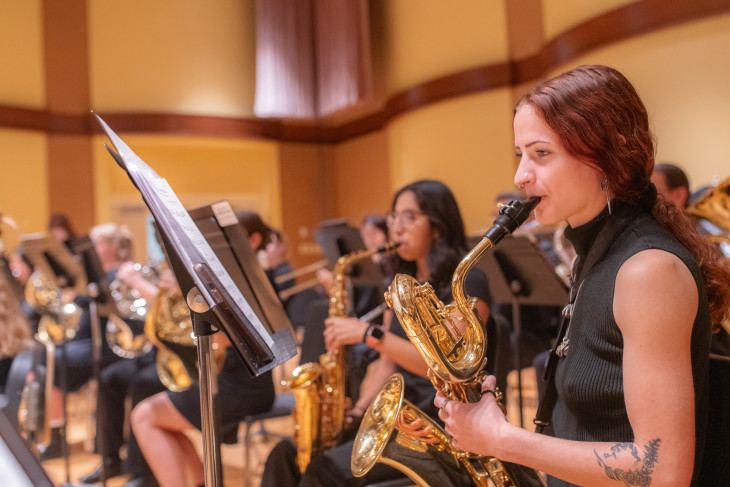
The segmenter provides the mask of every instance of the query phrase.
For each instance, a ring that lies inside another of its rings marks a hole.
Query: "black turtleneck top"
[[[612,217],[606,210],[590,222],[576,228],[568,228],[565,233],[575,247],[580,262],[584,262],[602,228],[613,218],[627,218],[627,224],[621,227],[611,239],[605,254],[589,269],[580,287],[568,333],[569,349],[567,356],[558,361],[555,378],[558,398],[553,413],[553,424],[556,437],[580,441],[633,442],[634,436],[627,414],[623,386],[623,339],[613,313],[613,305],[616,276],[623,263],[633,255],[647,249],[660,249],[672,253],[682,260],[692,273],[699,292],[699,305],[691,337],[691,359],[695,396],[696,426],[695,469],[692,485],[696,485],[706,432],[708,379],[708,360],[711,334],[709,308],[701,272],[695,260],[686,248],[648,213],[634,209],[628,214],[615,210]],[[548,482],[551,487],[573,485],[551,477]],[[578,263],[575,275],[581,270]]]

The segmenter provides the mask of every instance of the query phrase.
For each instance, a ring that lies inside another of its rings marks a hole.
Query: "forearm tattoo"
[[[618,443],[611,447],[610,452],[600,454],[594,450],[599,466],[603,467],[607,475],[610,479],[622,481],[627,486],[640,486],[645,487],[650,485],[652,480],[651,475],[658,460],[658,452],[661,441],[660,437],[650,441],[648,445],[644,447],[644,455],[642,459],[637,447],[632,443]],[[634,460],[635,468],[627,470],[612,467],[606,463],[612,458],[617,460],[624,453],[629,453]]]

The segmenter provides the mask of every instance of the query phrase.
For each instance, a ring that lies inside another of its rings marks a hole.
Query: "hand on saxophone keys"
[[[324,336],[326,348],[330,352],[344,345],[349,345],[361,342],[369,323],[365,323],[354,317],[332,317],[325,320],[325,327]]]
[[[411,417],[406,413],[402,411],[397,416],[395,428],[401,433],[407,435],[416,440],[424,443],[437,445],[439,443],[439,439],[433,434],[433,428],[424,421],[423,418],[417,417]]]
[[[482,384],[482,396],[479,402],[471,403],[465,403],[447,398],[442,391],[438,390],[433,403],[440,408],[439,417],[444,423],[446,432],[453,438],[455,446],[460,450],[480,455],[500,457],[500,441],[502,429],[514,427],[506,420],[502,404],[497,401],[497,397],[502,395],[496,391],[496,376],[487,376]]]

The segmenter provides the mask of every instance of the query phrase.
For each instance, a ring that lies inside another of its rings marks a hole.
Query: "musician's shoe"
[[[87,484],[91,484],[98,483],[116,476],[121,475],[122,471],[122,462],[118,459],[110,459],[108,458],[104,460],[104,466],[100,465],[94,472],[86,476],[79,477],[80,482]]]
[[[51,428],[51,442],[46,446],[41,448],[39,456],[40,461],[44,461],[61,457],[63,453],[63,439],[59,428]]]
[[[156,480],[153,476],[143,476],[141,477],[135,477],[126,482],[122,487],[160,487]]]

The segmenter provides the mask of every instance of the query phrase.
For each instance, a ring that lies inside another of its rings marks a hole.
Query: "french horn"
[[[105,329],[106,340],[111,350],[117,355],[123,358],[134,358],[150,351],[153,345],[145,333],[135,333],[127,321],[135,321],[144,322],[151,304],[142,295],[138,290],[119,279],[116,279],[109,284],[110,293],[116,304],[116,307],[120,314],[110,314]],[[159,274],[154,267],[135,263],[133,268],[141,273],[144,279],[154,284],[159,283]]]

